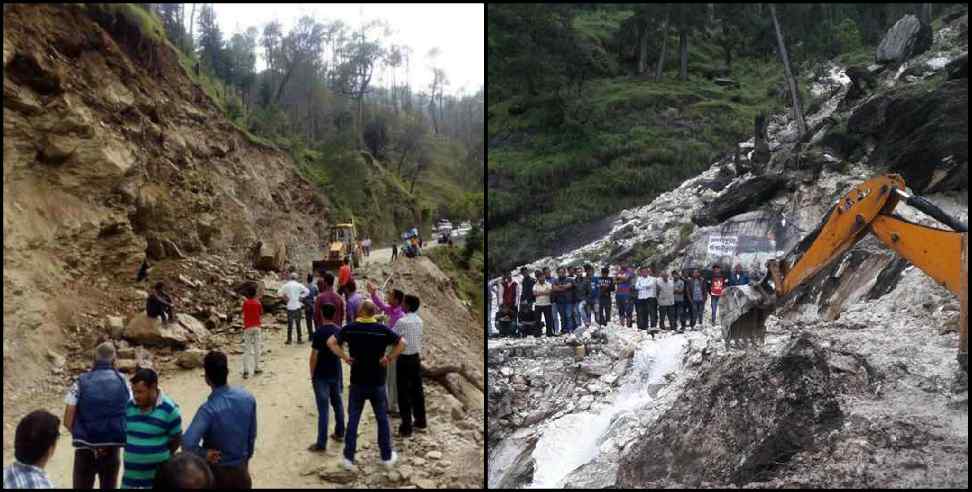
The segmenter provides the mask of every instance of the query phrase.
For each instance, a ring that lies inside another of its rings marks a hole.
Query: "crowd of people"
[[[229,361],[223,351],[208,351],[203,362],[205,380],[212,390],[183,433],[180,406],[160,388],[158,375],[152,368],[138,368],[128,380],[115,367],[116,355],[113,343],[105,342],[96,347],[92,369],[80,375],[67,391],[63,421],[44,409],[25,415],[16,428],[15,461],[4,469],[4,488],[54,488],[44,468],[54,454],[61,424],[71,434],[74,451],[73,489],[92,489],[97,478],[100,488],[116,488],[119,471],[123,466],[121,485],[125,488],[253,488],[248,466],[255,453],[257,399],[246,388],[228,385]],[[327,450],[330,413],[335,415],[330,439],[344,444],[342,466],[355,471],[357,432],[366,401],[371,404],[378,430],[378,444],[382,464],[391,468],[399,459],[392,447],[390,415],[400,417],[399,437],[411,437],[414,430],[425,431],[427,426],[421,368],[423,322],[418,314],[420,299],[395,288],[383,294],[371,281],[366,284],[370,299],[360,294],[346,262],[339,273],[340,293],[334,291],[335,277],[330,271],[307,275],[307,284],[298,283],[294,270],[277,292],[287,304],[288,332],[286,344],[292,344],[292,332],[296,327],[298,344],[302,344],[301,327],[302,316],[307,319],[307,337],[311,344],[309,374],[318,412],[316,439],[307,449],[318,454]],[[244,351],[240,375],[245,379],[261,374],[263,308],[255,282],[246,285],[242,305]],[[156,283],[146,303],[147,314],[166,323],[173,321],[172,303],[161,282]],[[345,408],[342,361],[350,367],[350,385]]]
[[[701,328],[705,322],[705,311],[708,304],[712,326],[716,324],[719,301],[726,287],[751,283],[749,276],[738,263],[728,277],[723,276],[721,266],[715,263],[707,273],[697,269],[656,269],[654,265],[630,266],[622,262],[614,268],[604,265],[597,274],[593,265],[559,267],[555,277],[547,266],[531,273],[523,266],[516,281],[509,272],[499,280],[493,280],[487,288],[487,297],[497,301],[495,325],[499,337],[560,336],[591,327],[595,323],[603,328],[611,322],[613,311],[622,326],[636,328],[653,334],[661,330],[683,332],[687,329]]]

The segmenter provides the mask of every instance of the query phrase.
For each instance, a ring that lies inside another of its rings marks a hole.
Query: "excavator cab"
[[[781,300],[841,256],[868,233],[874,234],[878,239],[959,297],[961,306],[958,362],[967,372],[967,348],[968,238],[967,226],[922,197],[907,194],[903,177],[891,174],[872,178],[855,186],[835,204],[818,227],[783,257],[767,261],[767,275],[750,285],[727,287],[720,302],[719,318],[727,348],[747,344],[761,344],[765,337],[765,322]],[[892,212],[900,200],[948,226],[951,230],[935,228],[909,222]]]

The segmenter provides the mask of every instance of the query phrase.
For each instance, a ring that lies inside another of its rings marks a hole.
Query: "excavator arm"
[[[767,265],[768,274],[754,285],[728,289],[721,319],[727,344],[738,339],[762,340],[765,329],[765,318],[775,307],[776,301],[788,295],[838,258],[869,233],[874,234],[883,243],[961,298],[960,362],[967,371],[967,227],[921,197],[906,195],[904,179],[892,174],[872,178],[855,186],[837,202],[818,227],[781,260],[770,260]],[[944,223],[954,230],[943,230],[909,222],[892,213],[901,200]]]

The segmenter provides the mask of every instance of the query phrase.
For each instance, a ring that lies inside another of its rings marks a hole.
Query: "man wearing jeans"
[[[295,323],[297,331],[297,343],[302,345],[301,332],[301,317],[303,309],[302,299],[310,294],[309,289],[297,281],[297,273],[291,272],[289,281],[280,287],[278,291],[278,295],[284,298],[287,303],[286,307],[288,315],[288,328],[286,344],[292,344],[292,333]]]
[[[692,278],[687,282],[685,287],[688,291],[691,301],[691,314],[690,327],[694,328],[697,323],[701,329],[703,322],[703,314],[705,299],[707,293],[706,288],[706,284],[699,270],[695,269],[692,274]]]
[[[382,464],[390,468],[398,459],[397,454],[392,449],[390,424],[387,412],[387,400],[385,384],[386,367],[397,359],[406,346],[405,339],[374,319],[377,309],[373,302],[367,300],[362,302],[357,320],[343,327],[337,334],[330,337],[327,344],[331,351],[351,366],[351,382],[348,405],[349,411],[349,419],[346,431],[343,465],[347,470],[354,470],[357,432],[365,401],[370,401],[372,409],[377,421],[379,446]],[[350,355],[346,354],[341,346],[345,343],[349,345]],[[385,356],[385,348],[390,345],[395,345],[389,354]]]
[[[327,340],[341,329],[332,320],[338,309],[334,304],[329,303],[321,305],[320,310],[324,320],[311,337],[312,349],[310,360],[310,373],[318,411],[318,422],[317,439],[308,449],[313,452],[322,452],[326,450],[326,442],[329,416],[329,405],[333,405],[335,414],[335,421],[334,432],[331,437],[337,441],[342,441],[345,431],[345,426],[343,406],[341,398],[341,381],[340,360],[326,346]]]
[[[573,279],[567,276],[565,268],[562,267],[557,270],[558,274],[558,278],[554,283],[552,288],[554,301],[556,303],[558,316],[561,324],[561,334],[567,334],[573,332],[576,327],[574,316],[574,295],[575,285]]]

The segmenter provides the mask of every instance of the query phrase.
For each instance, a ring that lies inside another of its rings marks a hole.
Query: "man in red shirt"
[[[716,264],[712,268],[712,278],[709,284],[709,294],[711,298],[712,321],[712,325],[716,325],[718,304],[724,289],[727,283],[725,278],[722,276],[720,266]]]
[[[315,307],[314,311],[315,321],[315,327],[319,328],[327,322],[333,323],[339,327],[343,326],[345,311],[345,302],[343,298],[334,292],[333,288],[334,276],[329,272],[325,272],[318,281],[318,286],[320,293],[315,301]],[[324,318],[321,308],[325,304],[333,304],[337,310],[332,317],[328,319]]]
[[[348,282],[352,279],[352,275],[351,268],[349,263],[349,259],[345,257],[342,265],[339,270],[339,282],[338,294],[345,295],[345,288]]]
[[[243,331],[244,345],[243,368],[243,379],[248,378],[250,374],[259,374],[263,372],[259,367],[259,360],[262,349],[261,330],[261,317],[263,313],[262,305],[257,296],[257,289],[255,285],[251,284],[246,292],[246,298],[242,307],[244,326]]]

